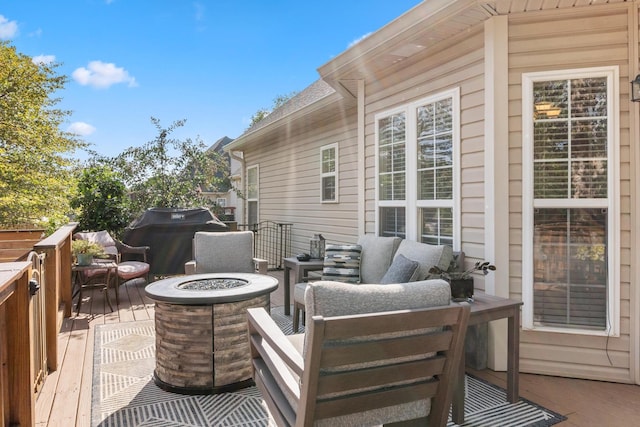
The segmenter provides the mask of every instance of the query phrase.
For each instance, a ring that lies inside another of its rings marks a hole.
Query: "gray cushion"
[[[379,283],[384,284],[403,283],[415,281],[417,277],[419,264],[415,261],[407,259],[406,257],[400,254],[394,258],[393,262]]]
[[[325,256],[323,264],[322,280],[337,281],[349,283],[360,283],[360,262],[362,249],[360,245],[347,244],[345,245],[327,245],[325,252]]]
[[[196,262],[196,273],[207,273],[212,272],[221,273],[228,272],[255,273],[255,265],[253,261],[253,232],[249,231],[240,231],[238,232],[196,232],[194,239],[194,254]]]
[[[393,257],[402,239],[398,237],[382,237],[369,234],[360,237],[358,243],[362,248],[362,253],[360,267],[361,283],[366,283],[379,284],[381,279],[384,275],[393,261]]]
[[[310,283],[305,294],[305,301],[307,309],[307,325],[312,325],[311,317],[318,314],[327,317],[343,315],[442,306],[450,305],[450,289],[448,283],[438,279],[433,280],[400,284],[374,285],[358,285],[336,282],[320,282]],[[397,405],[319,421],[314,425],[326,427],[357,425],[371,425],[383,423],[387,420],[410,419],[427,416],[430,412],[431,400],[420,400],[414,402]],[[305,333],[305,349],[308,344],[306,341],[308,337]]]
[[[450,305],[450,286],[446,281],[439,279],[421,281],[397,284],[365,284],[355,285],[346,283],[321,281],[308,284],[304,299],[305,303],[307,321],[310,322],[312,316],[321,315],[326,317],[357,314]]]
[[[400,244],[396,252],[395,256],[402,255],[411,260],[418,261],[419,265],[417,280],[423,280],[429,276],[429,271],[433,266],[437,266],[444,270],[447,269],[452,259],[452,248],[447,245],[432,245],[404,239]]]

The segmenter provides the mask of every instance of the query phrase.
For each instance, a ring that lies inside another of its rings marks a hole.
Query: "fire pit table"
[[[268,275],[244,273],[210,273],[172,277],[154,282],[145,288],[146,295],[155,301],[156,356],[155,383],[164,390],[185,394],[211,394],[235,390],[253,384],[251,362],[246,323],[246,308],[261,307],[270,310],[270,294],[278,287],[278,280]]]

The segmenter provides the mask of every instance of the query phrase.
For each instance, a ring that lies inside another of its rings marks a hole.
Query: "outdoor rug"
[[[175,426],[270,426],[268,413],[257,387],[249,387],[236,392],[202,396],[193,396],[170,393],[162,390],[155,385],[152,378],[155,365],[155,350],[154,321],[144,321],[97,325],[95,332],[92,395],[92,427]],[[466,389],[465,426],[520,426],[541,427],[553,425],[567,418],[524,399],[515,404],[506,403],[506,395],[504,390],[467,374]],[[291,317],[283,315],[283,308],[272,309],[272,316],[286,334],[291,333]],[[449,427],[456,426],[450,422]]]

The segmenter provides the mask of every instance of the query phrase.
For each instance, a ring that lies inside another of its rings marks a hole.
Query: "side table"
[[[283,262],[284,266],[284,315],[290,315],[290,273],[292,269],[295,277],[295,283],[293,284],[303,282],[309,271],[313,271],[322,270],[324,261],[321,259],[311,259],[308,261],[301,261],[296,258],[298,257],[291,257],[287,258],[284,258]]]
[[[77,291],[78,295],[78,300],[76,314],[79,313],[82,301],[82,295],[83,289],[88,289],[97,288],[102,290],[105,295],[105,298],[112,312],[114,311],[110,300],[108,291],[110,282],[112,277],[116,278],[118,265],[113,261],[105,261],[95,260],[89,265],[81,265],[73,264],[72,271],[74,282],[78,287]],[[94,277],[88,273],[98,270],[98,274],[106,276],[104,283],[89,283]],[[116,286],[116,293],[118,290]]]

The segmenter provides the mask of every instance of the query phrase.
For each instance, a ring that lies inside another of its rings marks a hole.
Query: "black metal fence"
[[[255,224],[238,224],[239,230],[249,230],[254,232],[254,251],[255,257],[268,260],[268,268],[279,270],[283,268],[283,259],[290,256],[292,243],[291,238],[291,232],[292,224],[288,223],[280,223],[269,221],[265,221]]]

